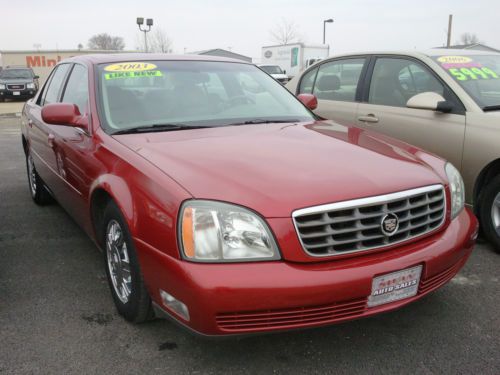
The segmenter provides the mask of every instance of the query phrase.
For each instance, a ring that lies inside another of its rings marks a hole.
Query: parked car
[[[471,253],[477,233],[477,219],[464,207],[462,178],[452,164],[406,144],[358,128],[317,121],[314,115],[279,83],[250,63],[214,57],[141,54],[78,56],[57,64],[40,93],[25,105],[22,117],[22,142],[26,157],[29,186],[34,203],[45,204],[54,196],[103,251],[108,281],[117,310],[128,320],[140,323],[155,314],[164,314],[203,335],[229,335],[318,326],[364,317],[401,307],[442,286],[458,272]],[[315,98],[305,94],[300,99],[312,109]],[[244,88],[250,81],[261,90],[248,91]]]
[[[6,99],[29,99],[34,97],[38,89],[38,76],[34,74],[32,68],[12,66],[8,66],[0,70],[0,103]]]
[[[433,49],[427,52],[364,53],[334,57],[317,64],[288,83],[287,88],[295,94],[307,93],[317,95],[318,103],[315,113],[321,117],[380,132],[426,149],[452,162],[461,172],[464,178],[466,190],[466,202],[471,205],[480,220],[483,232],[496,249],[500,252],[500,148],[498,142],[500,138],[500,54],[468,50]]]
[[[275,79],[282,84],[286,84],[288,82],[289,78],[286,73],[286,71],[284,71],[277,65],[258,65],[260,69],[261,69],[270,75]]]

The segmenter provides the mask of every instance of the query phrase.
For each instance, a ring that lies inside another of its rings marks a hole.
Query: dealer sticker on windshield
[[[368,307],[372,307],[396,301],[414,296],[417,294],[422,269],[421,265],[411,268],[376,277],[373,279],[372,286],[372,292],[368,299]]]
[[[124,62],[108,65],[103,69],[110,72],[135,72],[152,70],[158,68],[155,64],[144,62]]]

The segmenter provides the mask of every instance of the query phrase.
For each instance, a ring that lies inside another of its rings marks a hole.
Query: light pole
[[[323,21],[324,22],[323,33],[323,44],[327,44],[325,43],[326,37],[326,23],[332,23],[335,21],[332,19],[328,19]]]
[[[148,33],[151,29],[152,24],[153,26],[153,19],[150,18],[146,19],[146,24],[148,28],[146,29],[145,27],[143,30],[142,26],[144,23],[144,18],[142,17],[137,17],[136,22],[138,26],[140,31],[144,32],[145,50],[146,54],[148,52],[147,37],[147,31]]]

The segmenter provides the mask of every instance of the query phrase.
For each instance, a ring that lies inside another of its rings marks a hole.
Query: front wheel
[[[481,197],[480,210],[480,220],[483,232],[496,251],[500,253],[500,176],[497,176],[485,187]]]
[[[137,257],[128,228],[122,214],[116,204],[110,202],[104,211],[103,229],[105,249],[104,253],[105,265],[108,281],[115,304],[118,311],[125,319],[137,323],[143,322],[152,318],[153,314],[150,298],[144,284]]]

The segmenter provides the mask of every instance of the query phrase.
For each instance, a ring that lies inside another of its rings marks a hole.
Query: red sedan
[[[204,335],[222,335],[272,331],[325,325],[375,314],[403,306],[442,286],[460,270],[471,253],[477,233],[477,221],[464,204],[463,180],[453,165],[411,146],[366,130],[319,119],[309,110],[315,106],[315,98],[308,94],[298,100],[267,74],[251,64],[219,58],[141,54],[74,57],[58,64],[37,96],[24,106],[22,121],[22,142],[26,157],[30,193],[36,203],[42,205],[55,198],[102,249],[111,292],[119,313],[132,322],[141,322],[161,313]]]

